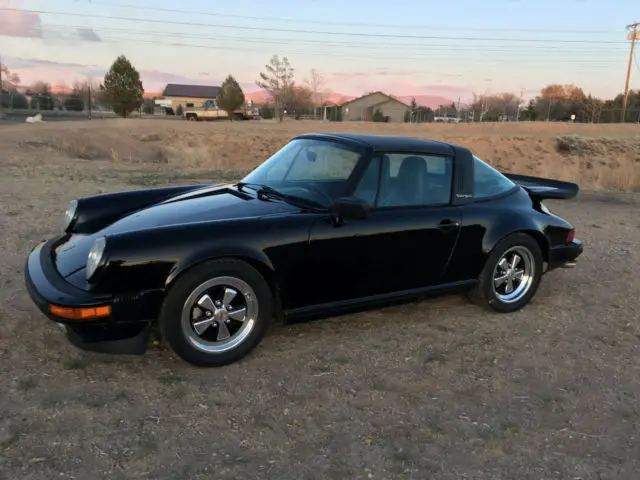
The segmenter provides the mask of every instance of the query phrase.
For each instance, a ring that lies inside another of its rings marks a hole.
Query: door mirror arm
[[[363,219],[367,218],[370,212],[370,207],[368,203],[363,200],[356,197],[341,197],[336,200],[330,210],[332,218],[334,224],[342,224],[344,219]]]

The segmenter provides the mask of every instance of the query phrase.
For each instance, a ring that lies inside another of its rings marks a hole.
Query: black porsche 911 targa
[[[445,292],[467,291],[470,299],[494,312],[512,312],[526,305],[536,293],[543,274],[557,267],[573,267],[583,248],[570,223],[550,212],[542,200],[572,198],[578,194],[578,184],[499,172],[461,146],[412,138],[354,134],[306,134],[296,137],[238,183],[222,185],[196,185],[146,189],[86,197],[71,201],[65,216],[64,234],[38,244],[31,252],[25,266],[26,283],[33,301],[49,318],[63,326],[71,343],[83,349],[103,352],[144,354],[151,327],[157,320],[162,337],[182,360],[201,366],[219,366],[239,360],[259,344],[273,316],[282,320],[338,313],[395,300]]]

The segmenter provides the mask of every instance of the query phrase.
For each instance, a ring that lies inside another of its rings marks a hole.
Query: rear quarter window
[[[512,190],[517,185],[492,167],[474,155],[474,198],[481,199],[493,197]]]

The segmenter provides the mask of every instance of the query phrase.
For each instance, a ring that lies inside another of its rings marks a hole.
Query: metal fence
[[[391,120],[386,112],[382,111],[382,117],[374,118],[375,108],[350,108],[347,115],[344,108],[333,107],[310,109],[301,115],[289,109],[284,116],[306,120],[361,121],[390,121],[412,123],[429,123],[434,122],[463,123],[480,122],[484,123],[530,121],[522,111],[520,118],[510,117],[497,119],[478,118],[477,112],[470,110],[459,111],[459,114],[439,115],[432,110],[421,108],[413,112],[408,111],[402,119],[397,112]],[[28,95],[16,92],[0,93],[0,109],[6,114],[17,113],[57,112],[57,114],[110,115],[114,115],[114,110],[110,107],[99,104],[94,98],[90,103],[87,98],[78,103],[69,102],[70,95]],[[640,125],[640,107],[635,105],[625,110],[618,108],[604,108],[589,112],[579,111],[573,121],[568,113],[561,118],[536,117],[535,122],[570,122],[582,124],[635,123]],[[166,114],[162,107],[148,108],[143,107],[139,111],[133,112],[133,116],[162,116]],[[335,114],[341,109],[341,114]]]

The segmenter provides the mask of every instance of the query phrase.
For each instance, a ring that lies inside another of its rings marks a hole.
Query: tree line
[[[624,121],[629,122],[640,122],[640,90],[629,91],[627,109],[623,116],[623,93],[609,100],[600,99],[584,92],[582,88],[572,84],[552,84],[545,87],[525,105],[522,98],[511,92],[506,92],[489,95],[474,95],[474,99],[459,112],[455,104],[441,106],[435,111],[427,107],[418,106],[414,99],[405,117],[405,122],[430,122],[437,116],[455,116],[463,120],[474,121],[524,120],[529,121],[567,121],[573,119],[577,122],[588,123],[607,123]],[[45,82],[35,82],[22,94],[18,92],[19,76],[3,65],[0,86],[0,100],[3,107],[26,108],[45,110],[57,108],[80,111],[97,104],[110,107],[118,115],[126,117],[135,111],[143,109],[147,113],[154,113],[154,100],[144,98],[144,91],[139,72],[124,55],[119,55],[115,60],[101,82],[90,81],[74,82],[71,93],[62,100],[55,99],[51,92],[51,85]],[[287,58],[273,55],[255,83],[269,94],[270,104],[262,106],[261,113],[264,118],[276,118],[281,122],[286,114],[299,118],[303,115],[314,114],[317,107],[326,107],[327,120],[341,121],[341,108],[326,105],[325,98],[330,91],[324,88],[325,80],[317,70],[311,69],[308,76],[300,84],[295,80],[294,69]],[[222,84],[216,100],[218,107],[228,112],[231,120],[231,113],[245,104],[245,95],[237,80],[229,74]],[[373,121],[386,121],[381,112],[375,112]]]
[[[540,93],[524,104],[521,98],[510,92],[506,92],[489,95],[474,95],[473,101],[465,108],[465,113],[469,120],[478,121],[520,120],[525,121],[572,121],[583,123],[613,123],[623,121],[623,116],[625,122],[638,122],[640,118],[640,90],[630,90],[626,110],[623,115],[623,93],[619,94],[613,99],[604,100],[587,93],[580,87],[573,84],[550,84],[541,89]],[[455,105],[443,108],[446,113],[455,113]]]

